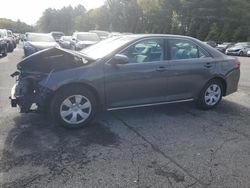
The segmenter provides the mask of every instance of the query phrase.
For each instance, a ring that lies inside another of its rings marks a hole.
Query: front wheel
[[[51,108],[52,112],[52,113],[56,121],[61,125],[68,128],[78,128],[86,126],[94,117],[96,110],[96,100],[93,94],[88,90],[84,88],[75,88],[71,87],[58,92],[54,97]]]
[[[217,106],[221,100],[222,99],[223,89],[222,83],[218,80],[214,79],[214,80],[209,81],[205,86],[201,92],[199,98],[197,102],[198,106],[202,109],[207,110],[211,109]]]

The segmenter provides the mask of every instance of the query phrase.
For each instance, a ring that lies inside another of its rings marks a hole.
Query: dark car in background
[[[61,47],[67,49],[73,49],[73,45],[72,36],[62,36],[59,40],[58,42]]]
[[[15,48],[15,42],[13,38],[14,37],[12,37],[10,32],[7,31],[9,30],[4,29],[0,29],[0,33],[1,33],[3,39],[6,41],[7,45],[8,52],[13,52],[14,48]]]
[[[49,34],[41,33],[26,33],[25,36],[26,34],[24,41],[23,46],[25,57],[26,57],[41,50],[47,49],[48,48],[58,47],[59,46],[56,42],[54,38]]]
[[[0,53],[3,57],[7,55],[8,49],[7,42],[4,38],[0,30]]]
[[[199,107],[207,110],[216,107],[224,96],[228,95],[237,91],[240,74],[240,62],[235,58],[227,56],[198,40],[190,37],[171,35],[130,35],[107,39],[84,49],[80,52],[55,48],[42,51],[21,61],[17,66],[18,71],[11,76],[18,76],[18,82],[13,86],[10,99],[13,107],[19,106],[23,113],[31,112],[35,110],[39,112],[49,112],[59,124],[71,128],[81,127],[87,125],[94,117],[98,108],[102,108],[109,111],[114,110],[173,103],[196,101]],[[37,109],[31,108],[36,103]]]
[[[13,33],[14,38],[15,36],[16,44],[19,44],[20,38],[20,34],[18,33]]]
[[[218,45],[217,44],[215,41],[206,41],[204,42],[214,48]]]
[[[72,37],[73,45],[73,49],[78,51],[83,49],[89,46],[99,42],[100,40],[99,36],[95,33],[85,32],[75,32]]]
[[[65,35],[63,32],[55,31],[54,31],[50,33],[57,43],[59,41],[61,37]]]
[[[248,51],[250,50],[250,42],[240,42],[238,43],[237,43],[233,46],[227,49],[225,53],[228,55],[244,56],[246,56]]]
[[[223,43],[218,45],[215,47],[215,48],[221,52],[224,53],[227,51],[225,50],[231,47],[234,46],[234,43]]]
[[[17,42],[16,38],[13,34],[11,30],[7,30],[8,37],[12,40],[12,43],[15,50],[17,43]]]

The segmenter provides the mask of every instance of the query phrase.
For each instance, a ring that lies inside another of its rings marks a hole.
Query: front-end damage
[[[49,103],[53,93],[53,91],[47,87],[45,83],[50,79],[51,74],[61,71],[74,68],[81,67],[89,61],[80,56],[71,52],[56,48],[51,49],[46,50],[36,53],[36,54],[22,60],[17,66],[17,71],[10,76],[17,78],[16,79],[16,83],[11,90],[11,94],[10,98],[12,107],[19,107],[21,113],[36,112],[44,112],[48,111],[49,107]]]
[[[48,101],[50,97],[52,92],[50,89],[46,88],[39,84],[39,83],[46,75],[35,73],[29,73],[28,75],[24,73],[16,72],[15,75],[17,81],[14,85],[11,91],[11,97],[10,95],[11,103],[11,107],[15,107],[19,106],[20,110],[21,113],[36,112],[44,112],[48,107],[47,101]],[[33,104],[35,104],[36,108],[33,107]]]

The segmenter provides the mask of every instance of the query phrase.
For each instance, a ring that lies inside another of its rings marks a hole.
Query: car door
[[[108,108],[122,107],[134,105],[140,105],[159,102],[165,101],[166,97],[166,78],[167,74],[166,69],[167,64],[165,58],[165,44],[163,39],[156,38],[154,39],[145,39],[137,42],[131,45],[123,50],[119,53],[128,57],[129,61],[127,64],[121,64],[115,65],[108,62],[105,65],[105,79],[106,101]]]
[[[206,82],[208,80],[211,78],[215,70],[215,63],[213,58],[205,50],[200,47],[194,42],[187,39],[168,39],[168,51],[170,55],[168,74],[168,79],[167,83],[168,85],[167,96],[168,100],[176,100],[193,99],[199,93]]]

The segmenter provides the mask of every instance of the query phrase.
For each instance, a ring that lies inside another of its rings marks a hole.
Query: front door
[[[163,39],[144,39],[144,40],[134,43],[119,53],[125,55],[129,58],[129,63],[120,65],[115,65],[108,63],[105,64],[105,79],[106,101],[108,108],[123,107],[127,106],[140,105],[152,103],[161,102],[166,100],[166,91],[167,85],[166,81],[167,73],[167,62],[165,59],[165,47]]]

